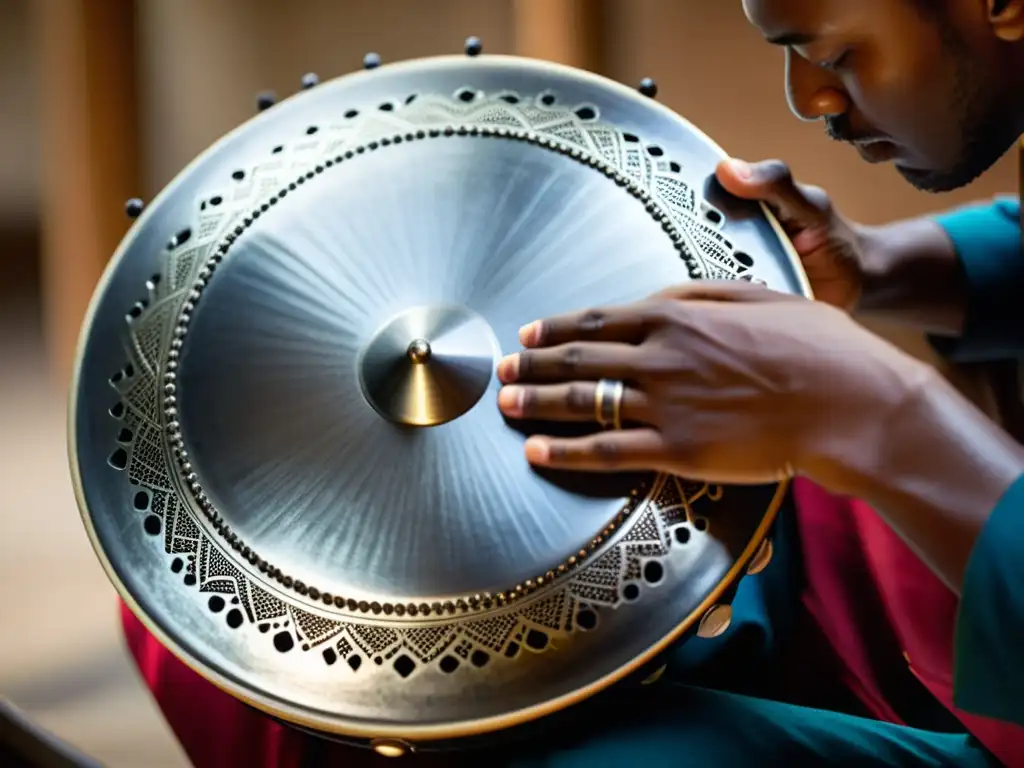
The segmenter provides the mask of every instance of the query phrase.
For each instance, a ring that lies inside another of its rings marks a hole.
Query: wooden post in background
[[[602,10],[602,0],[513,0],[515,54],[564,64],[600,73],[603,69]]]
[[[36,47],[39,57],[40,120],[42,159],[41,169],[42,277],[43,320],[49,354],[59,385],[66,385],[84,314],[98,279],[130,223],[124,215],[124,200],[137,194],[139,158],[137,132],[134,0],[36,0],[32,3]]]

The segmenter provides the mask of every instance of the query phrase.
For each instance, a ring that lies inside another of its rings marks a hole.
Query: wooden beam
[[[62,386],[67,381],[83,317],[98,279],[129,225],[122,206],[138,189],[139,150],[137,133],[134,0],[34,0],[33,7],[40,91],[42,166],[42,253],[41,274],[46,338],[54,371]]]
[[[603,67],[602,46],[602,0],[513,0],[514,48],[517,55],[546,60],[601,73]]]

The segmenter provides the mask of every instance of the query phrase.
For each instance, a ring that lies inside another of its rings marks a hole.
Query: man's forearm
[[[829,468],[813,479],[832,490],[867,501],[950,588],[959,594],[968,560],[980,532],[1003,494],[1024,472],[1024,449],[934,372],[906,401],[865,419],[863,434],[835,442]]]
[[[957,335],[962,331],[966,307],[966,281],[952,242],[942,227],[930,218],[918,218],[876,227],[861,227],[858,233],[863,241],[864,265],[864,288],[856,314],[869,318],[909,325],[930,333]]]

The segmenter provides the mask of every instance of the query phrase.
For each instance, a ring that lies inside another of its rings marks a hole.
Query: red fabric
[[[128,647],[148,688],[152,693],[169,725],[195,768],[292,768],[393,768],[395,760],[379,756],[371,750],[328,742],[279,723],[236,699],[205,680],[170,653],[122,603],[121,618]],[[458,763],[450,757],[420,754],[402,758],[401,765],[416,768],[457,768]]]
[[[894,703],[900,698],[892,683],[899,678],[898,666],[906,669],[987,748],[1010,768],[1024,768],[1024,727],[964,713],[953,705],[954,632],[958,600],[955,594],[944,585],[870,507],[861,502],[835,497],[810,482],[798,479],[793,490],[804,559],[806,591],[802,601],[844,664],[848,685],[877,719],[902,724],[905,716]]]
[[[191,762],[198,768],[235,765],[256,768],[299,768],[301,734],[274,722],[213,686],[170,654],[122,603],[121,616],[127,643],[142,676]]]
[[[953,638],[957,599],[867,505],[833,496],[807,481],[799,480],[793,486],[807,584],[802,603],[813,629],[801,632],[806,644],[818,645],[822,637],[831,648],[844,686],[879,721],[913,725],[913,702],[908,702],[899,682],[910,672],[988,749],[1011,768],[1024,768],[1024,728],[967,714],[952,705]],[[368,751],[325,743],[273,721],[210,684],[171,655],[122,604],[122,619],[128,645],[143,677],[195,768],[241,765],[257,768],[300,768],[314,749],[321,765],[349,767],[392,764]],[[802,650],[793,671],[805,670],[808,657]]]

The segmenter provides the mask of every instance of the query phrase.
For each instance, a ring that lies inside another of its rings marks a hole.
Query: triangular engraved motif
[[[336,621],[310,613],[298,608],[293,607],[291,611],[295,625],[311,646],[317,645],[341,631],[345,626],[342,622]]]
[[[408,648],[415,652],[422,661],[427,662],[431,661],[441,653],[453,642],[457,635],[457,628],[453,625],[443,625],[434,627],[416,627],[405,630],[404,635],[405,642]]]

